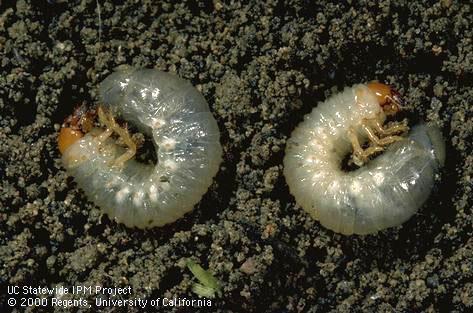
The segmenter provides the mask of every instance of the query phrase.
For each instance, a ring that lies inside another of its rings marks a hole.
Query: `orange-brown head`
[[[76,107],[74,111],[71,115],[66,118],[61,128],[58,138],[58,147],[62,155],[66,149],[71,145],[83,137],[84,133],[88,132],[93,128],[96,112],[87,108],[86,104],[81,104],[80,106]]]
[[[59,151],[60,151],[62,155],[67,149],[70,146],[83,137],[83,133],[79,130],[76,130],[70,127],[62,127],[60,131],[58,138],[58,145]]]
[[[401,101],[398,93],[394,90],[388,85],[374,81],[367,84],[367,86],[376,96],[380,106],[382,107],[385,114],[389,116],[398,113],[401,109]]]

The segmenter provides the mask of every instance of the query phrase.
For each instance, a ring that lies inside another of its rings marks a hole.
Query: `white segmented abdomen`
[[[151,69],[115,71],[101,83],[99,90],[102,103],[108,106],[109,110],[135,126],[143,133],[153,138],[158,158],[157,165],[147,165],[132,159],[128,161],[120,168],[110,166],[112,162],[125,151],[110,138],[100,145],[94,132],[89,133],[66,150],[63,156],[63,163],[89,198],[104,210],[109,216],[130,227],[144,228],[163,225],[175,221],[193,208],[210,186],[222,160],[222,151],[218,126],[210,111],[207,103],[201,94],[188,82],[174,75]]]
[[[304,120],[294,131],[288,141],[284,161],[284,173],[288,185],[298,204],[322,224],[333,231],[345,234],[368,234],[390,227],[399,225],[411,217],[422,205],[428,197],[433,186],[435,175],[445,159],[445,148],[439,130],[433,126],[421,125],[414,127],[406,138],[389,146],[383,154],[354,171],[346,172],[341,169],[342,160],[351,150],[351,144],[347,136],[348,128],[353,127],[362,139],[364,135],[360,126],[363,118],[376,118],[382,122],[385,118],[374,94],[364,85],[355,85],[321,103],[309,114],[305,116]]]

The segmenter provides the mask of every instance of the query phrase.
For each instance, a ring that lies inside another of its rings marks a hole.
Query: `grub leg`
[[[98,109],[98,114],[100,123],[106,126],[107,128],[101,136],[105,133],[111,132],[107,137],[111,135],[112,132],[115,132],[124,142],[128,149],[114,161],[114,165],[121,167],[127,161],[132,158],[136,153],[136,143],[132,139],[130,134],[127,129],[120,126],[115,120],[111,113],[106,113],[100,106]]]
[[[382,138],[379,138],[376,134],[374,130],[369,126],[367,121],[363,121],[362,126],[368,137],[374,146],[386,146],[403,139],[403,137],[395,135],[389,135]]]
[[[409,129],[410,128],[407,126],[407,122],[408,121],[404,120],[401,122],[397,122],[392,125],[388,127],[383,127],[379,121],[376,120],[371,123],[372,126],[379,135],[383,137],[392,135],[406,133]]]
[[[115,160],[115,165],[120,166],[121,166],[127,161],[132,158],[133,158],[136,153],[136,144],[132,139],[130,134],[126,128],[123,128],[117,125],[116,129],[113,130],[120,136],[120,137],[126,145],[128,149],[128,150]]]
[[[348,137],[351,142],[353,149],[352,161],[358,166],[362,166],[364,163],[368,161],[369,157],[373,154],[380,152],[384,150],[381,146],[371,146],[366,149],[363,149],[360,144],[355,132],[351,127],[348,132]]]

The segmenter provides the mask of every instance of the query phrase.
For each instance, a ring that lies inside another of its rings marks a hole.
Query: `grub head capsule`
[[[402,101],[400,96],[391,86],[375,81],[373,81],[365,85],[375,94],[379,104],[383,109],[384,113],[389,116],[394,115],[399,112],[402,108]]]
[[[58,138],[58,146],[59,150],[62,154],[73,144],[83,137],[83,133],[81,131],[68,127],[62,127],[60,131]]]

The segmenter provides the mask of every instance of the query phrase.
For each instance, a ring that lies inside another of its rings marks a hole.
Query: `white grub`
[[[367,118],[384,123],[385,115],[374,93],[364,84],[353,86],[317,105],[296,128],[288,141],[284,161],[284,174],[291,193],[300,206],[325,227],[342,234],[368,234],[401,224],[410,218],[426,201],[433,186],[435,178],[445,158],[445,147],[438,128],[432,125],[421,124],[413,127],[407,136],[387,145],[378,157],[369,159],[354,171],[342,171],[341,164],[346,155],[352,153],[352,144],[347,135],[349,130],[354,131],[362,142],[368,140],[362,125]]]
[[[138,128],[141,132],[154,140],[157,151],[157,163],[153,165],[140,163],[129,153],[131,159],[126,158],[121,162],[115,162],[121,156],[126,155],[128,151],[118,144],[112,136],[104,136],[102,141],[97,140],[98,129],[88,133],[74,144],[63,155],[63,164],[89,199],[93,200],[106,214],[129,227],[148,228],[171,223],[193,209],[211,183],[218,170],[222,157],[218,126],[210,111],[207,103],[201,94],[188,82],[174,75],[152,69],[141,69],[123,68],[108,76],[99,86],[100,103],[104,105],[104,110],[112,112]],[[111,115],[105,115],[105,120],[118,131]],[[202,160],[202,155],[210,156],[211,160]],[[192,159],[191,155],[198,155],[198,161]],[[193,131],[189,131],[189,122]]]

